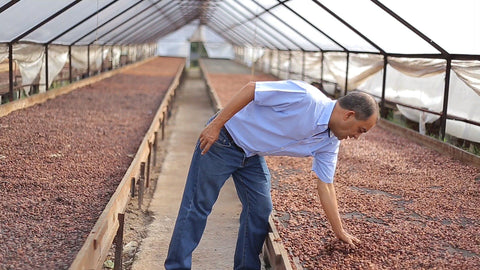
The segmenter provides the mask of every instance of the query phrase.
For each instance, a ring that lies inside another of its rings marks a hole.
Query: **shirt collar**
[[[328,126],[329,121],[336,103],[337,102],[335,99],[334,101],[330,101],[326,103],[325,103],[323,112],[320,116],[317,122],[317,125],[324,125]]]
[[[333,101],[329,101],[324,104],[324,110],[322,114],[320,116],[317,122],[318,127],[319,126],[323,126],[328,133],[328,137],[333,137],[334,135],[330,129],[329,130],[328,124],[334,108],[337,101],[335,100],[331,100]]]

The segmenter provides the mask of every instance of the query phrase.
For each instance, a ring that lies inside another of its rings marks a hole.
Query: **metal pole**
[[[101,49],[101,58],[102,60],[101,65],[101,69],[99,73],[103,72],[104,68],[104,47],[102,44]]]
[[[305,80],[305,59],[306,61],[305,51],[303,51],[302,54],[302,80]]]
[[[71,44],[68,48],[69,64],[69,82],[71,83],[73,82],[72,73],[72,57],[71,46],[72,48]]]
[[[290,79],[291,74],[292,58],[292,52],[290,49],[289,52],[288,66],[287,73],[287,79]]]
[[[90,75],[90,45],[87,45],[87,77],[91,76]]]
[[[324,77],[324,52],[321,52],[321,72],[320,70],[321,74],[320,73],[321,78],[320,78],[321,80],[322,88],[325,88],[323,87]]]
[[[386,83],[386,76],[388,60],[386,55],[384,55],[384,59],[383,74],[382,88],[381,101],[380,108],[381,106],[381,116],[384,118],[388,117],[386,116],[387,112],[385,106],[385,101]]]
[[[45,47],[45,91],[49,90],[48,89],[49,84],[48,83],[49,76],[48,75],[48,44],[46,44]]]
[[[347,51],[346,67],[346,71],[345,86],[344,95],[347,95],[348,83],[349,66],[349,61],[350,53],[348,52]]]
[[[279,78],[280,74],[280,57],[281,59],[280,55],[280,52],[281,51],[277,50],[277,75]]]
[[[10,95],[9,100],[12,101],[13,101],[14,97],[13,86],[13,47],[12,43],[10,43],[8,44],[9,48],[9,91]]]
[[[446,125],[448,108],[449,88],[450,82],[451,62],[451,58],[446,58],[447,62],[445,78],[444,95],[443,105],[443,109],[441,117],[441,132],[440,136],[442,141],[445,139],[446,131]]]

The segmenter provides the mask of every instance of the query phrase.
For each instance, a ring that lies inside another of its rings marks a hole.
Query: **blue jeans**
[[[259,256],[266,236],[268,232],[268,219],[272,209],[270,190],[270,175],[264,158],[256,155],[248,158],[231,140],[227,134],[225,128],[222,128],[219,138],[205,155],[201,155],[198,141],[191,163],[182,200],[165,263],[165,269],[190,269],[192,262],[192,252],[197,247],[206,226],[207,218],[210,213],[222,187],[227,179],[232,176],[240,200],[242,204],[242,211],[240,217],[240,224],[234,258],[234,269],[260,269],[260,261]],[[211,260],[215,260],[214,255]]]

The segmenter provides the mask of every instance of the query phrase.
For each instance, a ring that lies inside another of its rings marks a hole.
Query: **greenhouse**
[[[408,268],[473,269],[480,267],[479,220],[480,143],[480,2],[473,0],[446,1],[338,0],[83,0],[66,1],[0,0],[0,269],[312,269],[404,269]],[[229,163],[225,155],[206,163],[207,153],[223,141],[244,157],[240,166],[215,185],[216,193],[201,187],[203,170],[221,179],[218,164]],[[325,114],[324,107],[313,109],[296,100],[296,91],[303,91],[332,108],[323,128],[307,135],[298,129],[310,119],[310,112]],[[342,101],[354,96],[373,97],[375,122],[364,120],[356,109],[345,108]],[[253,158],[262,165],[269,190],[260,194],[252,175],[241,174]],[[259,244],[250,239],[257,226],[263,226]],[[180,225],[192,218],[189,232]],[[265,208],[268,214],[262,219],[257,211]],[[183,217],[187,205],[196,210]],[[175,264],[175,257],[184,251],[186,255]],[[221,123],[211,142],[209,135]],[[199,160],[198,176],[192,176]],[[321,145],[326,140],[337,147]],[[255,201],[265,194],[267,201]]]

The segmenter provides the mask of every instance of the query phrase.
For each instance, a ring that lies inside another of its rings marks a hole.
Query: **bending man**
[[[322,94],[317,88],[303,81],[251,82],[244,86],[219,113],[215,115],[201,133],[193,156],[179,212],[171,240],[165,265],[166,269],[191,269],[192,251],[197,247],[202,235],[209,215],[225,181],[232,176],[242,207],[239,230],[234,259],[234,269],[260,269],[259,255],[268,230],[268,219],[272,209],[270,190],[270,174],[263,156],[314,156],[312,169],[319,178],[317,186],[321,204],[336,236],[341,240],[353,246],[359,240],[344,230],[338,210],[335,190],[333,180],[340,140],[358,137],[372,128],[377,122],[379,112],[377,102],[368,94],[355,92],[334,101]]]

